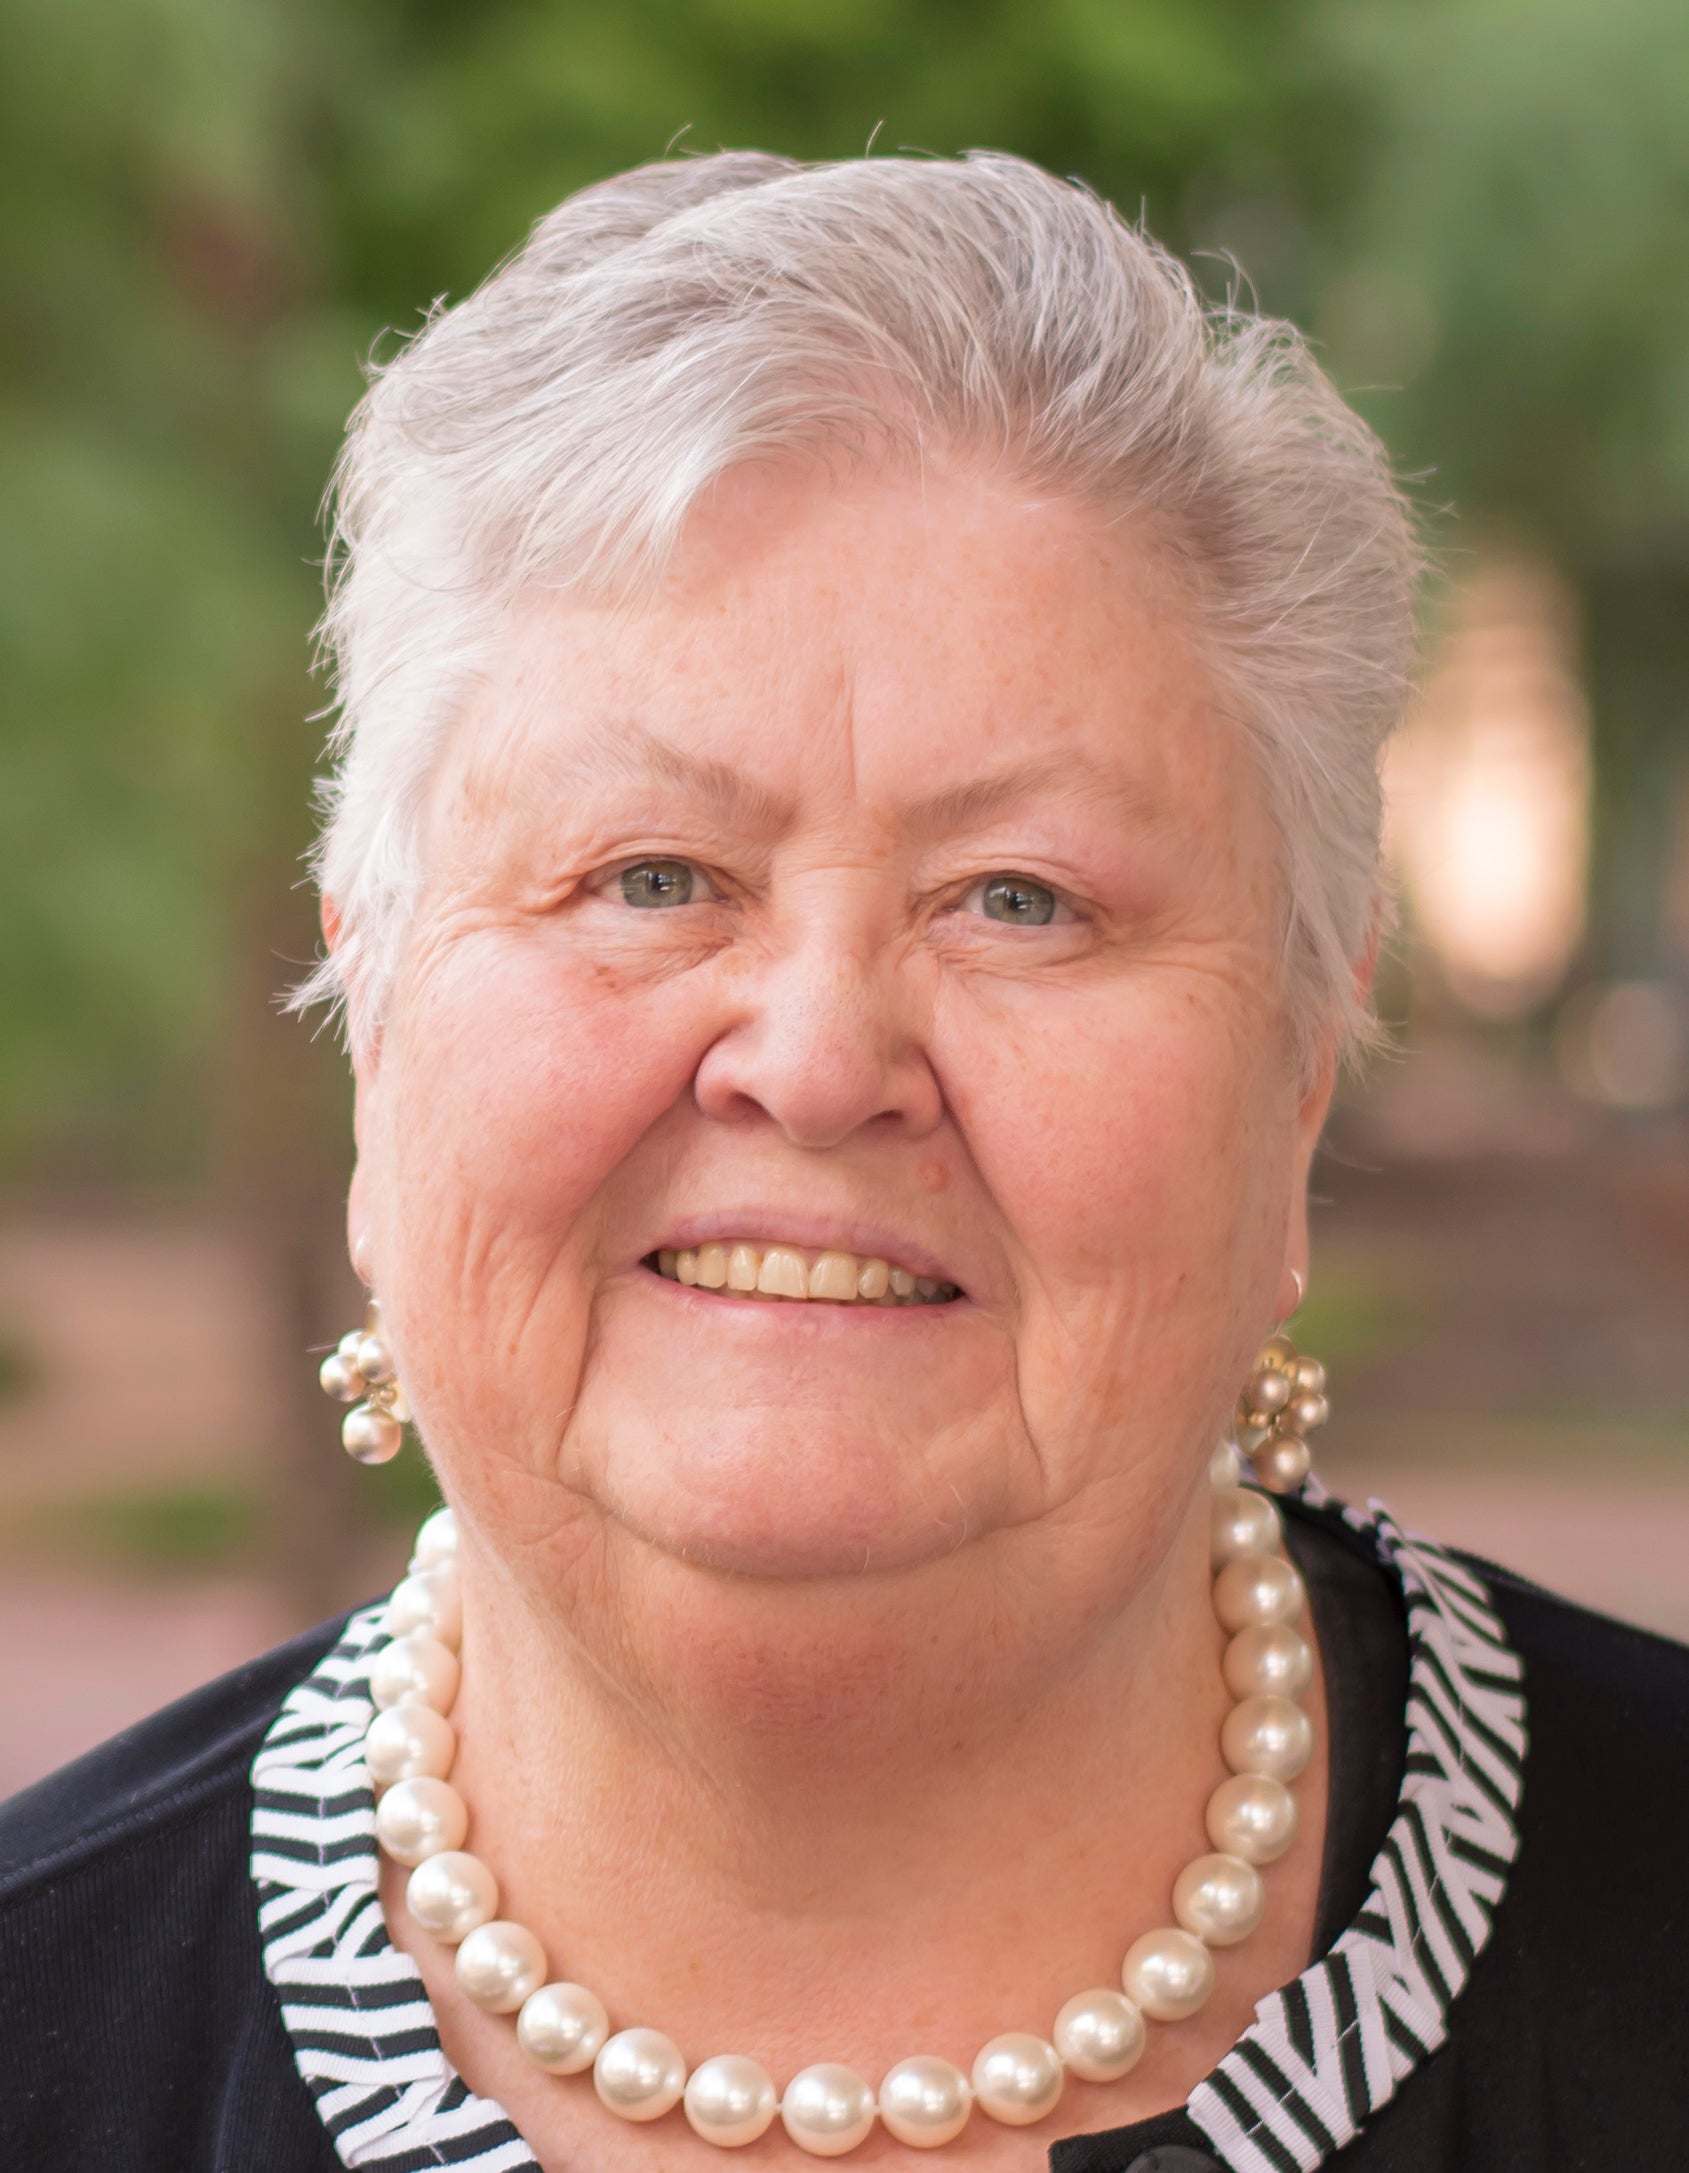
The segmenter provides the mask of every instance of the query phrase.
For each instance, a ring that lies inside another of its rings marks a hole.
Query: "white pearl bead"
[[[1214,1791],[1206,1807],[1205,1824],[1210,1839],[1219,1851],[1258,1865],[1274,1861],[1287,1850],[1297,1831],[1298,1813],[1295,1799],[1280,1780],[1247,1772],[1234,1775]]]
[[[637,2027],[621,2031],[607,2040],[597,2054],[593,2068],[594,2085],[599,2099],[609,2110],[630,2121],[647,2122],[665,2115],[681,2099],[687,2075],[683,2058],[674,2042],[656,2029]]]
[[[361,1376],[336,1352],[331,1353],[322,1363],[319,1373],[320,1384],[326,1394],[338,1402],[348,1403],[356,1401],[364,1392],[364,1384]]]
[[[1123,1988],[1145,2014],[1160,2022],[1183,2020],[1200,2009],[1212,1992],[1215,1975],[1212,1959],[1203,1943],[1183,1930],[1169,1927],[1144,1934],[1128,1951],[1122,1969]]]
[[[421,1631],[431,1635],[455,1651],[461,1639],[461,1603],[455,1565],[443,1564],[438,1567],[409,1574],[397,1584],[389,1600],[382,1626],[391,1638]]]
[[[1237,1484],[1241,1470],[1241,1461],[1236,1444],[1226,1439],[1211,1454],[1208,1470],[1210,1485],[1217,1490]]]
[[[346,1332],[338,1341],[335,1354],[349,1371],[356,1371],[358,1352],[367,1330],[360,1328]]]
[[[990,2040],[975,2058],[971,2079],[975,2098],[981,2110],[1000,2123],[1019,2126],[1039,2122],[1054,2108],[1062,2093],[1065,2076],[1055,2046],[1029,2032],[1006,2032]]]
[[[1144,2049],[1146,2034],[1139,2008],[1123,1994],[1105,1987],[1077,1994],[1063,2005],[1054,2024],[1053,2042],[1067,2070],[1087,2082],[1109,2082],[1124,2076],[1136,2063]]]
[[[899,2060],[883,2078],[877,2093],[881,2123],[896,2140],[914,2148],[936,2148],[954,2139],[968,2122],[974,2096],[968,2079],[956,2065],[937,2056],[918,2055]]]
[[[385,1463],[397,1454],[403,1443],[403,1429],[397,1420],[387,1411],[372,1403],[359,1403],[350,1408],[342,1424],[342,1443],[347,1453],[357,1462],[368,1465]]]
[[[1211,1565],[1216,1572],[1227,1564],[1243,1556],[1269,1553],[1282,1542],[1282,1523],[1274,1503],[1258,1491],[1235,1486],[1215,1493],[1211,1513]]]
[[[496,1880],[487,1866],[471,1853],[453,1848],[428,1857],[414,1869],[405,1889],[408,1912],[424,1928],[446,1944],[456,1943],[497,1915],[498,1895]]]
[[[1224,1628],[1234,1634],[1253,1624],[1276,1624],[1293,1622],[1301,1613],[1305,1599],[1303,1583],[1293,1564],[1279,1555],[1255,1554],[1232,1559],[1218,1574],[1213,1585],[1213,1610]]]
[[[1253,1375],[1245,1391],[1244,1399],[1251,1410],[1270,1417],[1281,1411],[1290,1400],[1296,1385],[1288,1374],[1273,1366],[1264,1366]]]
[[[514,2013],[539,1987],[545,1976],[545,1954],[536,1936],[524,1926],[509,1920],[492,1920],[470,1931],[457,1949],[455,1966],[458,1984],[469,1999],[488,2013]]]
[[[1268,1694],[1244,1699],[1229,1712],[1221,1730],[1221,1751],[1226,1763],[1234,1773],[1262,1774],[1281,1781],[1293,1779],[1307,1764],[1313,1745],[1312,1726],[1303,1710],[1289,1700]]]
[[[1198,1857],[1181,1871],[1173,1889],[1173,1912],[1184,1929],[1211,1946],[1232,1945],[1247,1937],[1257,1927],[1265,1906],[1265,1891],[1259,1874],[1249,1862],[1225,1852]]]
[[[365,1760],[373,1780],[383,1784],[425,1776],[443,1779],[450,1773],[455,1757],[456,1733],[444,1715],[425,1705],[407,1702],[377,1712],[366,1734],[364,1744]]]
[[[874,2123],[876,2108],[873,2092],[857,2073],[839,2063],[823,2062],[804,2068],[788,2083],[780,2104],[781,2121],[790,2139],[810,2155],[828,2157],[844,2155],[865,2139]]]
[[[603,2003],[586,1987],[563,1980],[544,1985],[530,1995],[518,2014],[517,2035],[522,2049],[535,2063],[553,2074],[577,2074],[591,2066],[609,2034],[609,2019]]]
[[[427,1632],[414,1631],[393,1640],[378,1651],[371,1664],[369,1678],[371,1700],[381,1710],[410,1700],[443,1712],[449,1711],[456,1697],[459,1683],[459,1663],[455,1653]]]
[[[737,2148],[755,2141],[770,2127],[778,2109],[777,2091],[765,2069],[751,2058],[735,2055],[718,2055],[702,2062],[686,2081],[683,2099],[684,2111],[689,2124],[702,2139],[722,2148]]]
[[[1252,1459],[1253,1475],[1257,1483],[1276,1494],[1290,1493],[1303,1483],[1311,1466],[1311,1453],[1306,1443],[1294,1436],[1274,1434],[1255,1448]]]
[[[1308,1640],[1286,1624],[1254,1624],[1237,1633],[1227,1644],[1221,1670],[1228,1689],[1237,1700],[1262,1693],[1294,1697],[1309,1686],[1313,1673],[1313,1650]]]
[[[396,1782],[383,1794],[375,1810],[376,1837],[386,1854],[401,1865],[415,1866],[439,1852],[459,1850],[468,1829],[468,1812],[462,1798],[447,1780],[421,1776]]]
[[[395,1369],[391,1354],[383,1337],[376,1333],[366,1333],[358,1344],[356,1359],[358,1370],[370,1384],[382,1384],[392,1379]]]
[[[436,1566],[456,1559],[458,1538],[454,1512],[448,1507],[443,1506],[430,1514],[418,1531],[410,1564],[412,1571]]]

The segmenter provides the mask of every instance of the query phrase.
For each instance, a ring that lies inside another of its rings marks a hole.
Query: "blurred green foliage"
[[[1004,145],[1086,178],[1227,284],[1239,263],[1267,305],[1306,322],[1435,502],[1457,506],[1456,551],[1497,530],[1545,543],[1588,599],[1613,819],[1645,830],[1676,744],[1689,579],[1688,13],[1679,0],[902,0],[274,0],[13,0],[0,94],[0,277],[14,324],[0,376],[0,643],[7,693],[0,828],[0,1174],[56,1182],[201,1179],[216,1157],[223,1043],[257,988],[284,985],[309,946],[283,874],[307,840],[307,785],[320,733],[305,661],[318,592],[316,506],[365,353],[477,279],[564,192],[664,149],[752,143],[808,157]]]
[[[25,1342],[10,1332],[5,1323],[0,1322],[0,1405],[34,1386],[39,1373],[34,1354]]]
[[[1320,1273],[1288,1328],[1300,1348],[1316,1353],[1334,1374],[1352,1382],[1369,1361],[1414,1348],[1434,1333],[1437,1317],[1437,1293],[1423,1276],[1415,1276],[1384,1248],[1335,1244],[1321,1248]]]
[[[135,1486],[58,1499],[5,1519],[0,1528],[0,1561],[95,1563],[175,1577],[282,1567],[275,1559],[278,1535],[262,1486],[246,1480],[208,1478]],[[407,1537],[441,1501],[431,1468],[412,1440],[404,1454],[369,1474],[359,1502],[358,1533]]]
[[[261,1529],[261,1502],[255,1489],[208,1481],[114,1493],[58,1504],[39,1517],[31,1538],[36,1557],[50,1559],[58,1554],[173,1575],[251,1565]]]

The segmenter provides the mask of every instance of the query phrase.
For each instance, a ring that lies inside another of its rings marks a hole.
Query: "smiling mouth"
[[[745,1241],[722,1241],[680,1250],[664,1249],[646,1256],[643,1264],[662,1277],[723,1296],[880,1307],[929,1306],[951,1303],[963,1295],[957,1285],[928,1278],[879,1257]]]

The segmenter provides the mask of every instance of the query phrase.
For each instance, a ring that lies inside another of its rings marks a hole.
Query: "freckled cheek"
[[[1247,1217],[1251,1146],[1260,1130],[1253,1093],[1218,1036],[1155,1032],[1146,1021],[1141,1030],[1100,1033],[1079,1024],[1025,1040],[974,1071],[974,1090],[952,1098],[986,1182],[1039,1280],[1054,1289],[1098,1288],[1124,1296],[1132,1264],[1140,1264],[1168,1296],[1190,1269],[1197,1284],[1224,1281],[1237,1265],[1228,1258],[1234,1234]]]
[[[489,1215],[555,1245],[613,1179],[651,1126],[687,1091],[710,1028],[695,994],[672,982],[629,991],[583,966],[536,959],[517,947],[472,946],[436,974],[404,1020],[403,1070],[390,1129],[400,1189],[413,1202],[432,1195],[436,1220],[473,1221]]]

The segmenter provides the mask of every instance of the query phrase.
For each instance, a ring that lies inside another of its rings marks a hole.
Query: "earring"
[[[342,1423],[342,1442],[347,1454],[360,1464],[384,1464],[398,1452],[410,1411],[395,1374],[392,1357],[383,1335],[380,1304],[373,1297],[368,1304],[364,1327],[348,1332],[321,1365],[319,1377],[323,1390],[336,1401],[354,1405]]]
[[[1294,1491],[1308,1476],[1311,1459],[1306,1437],[1329,1418],[1325,1367],[1316,1359],[1301,1354],[1282,1331],[1266,1339],[1237,1407],[1235,1440],[1239,1452],[1251,1460],[1255,1481],[1269,1492],[1280,1494]]]

